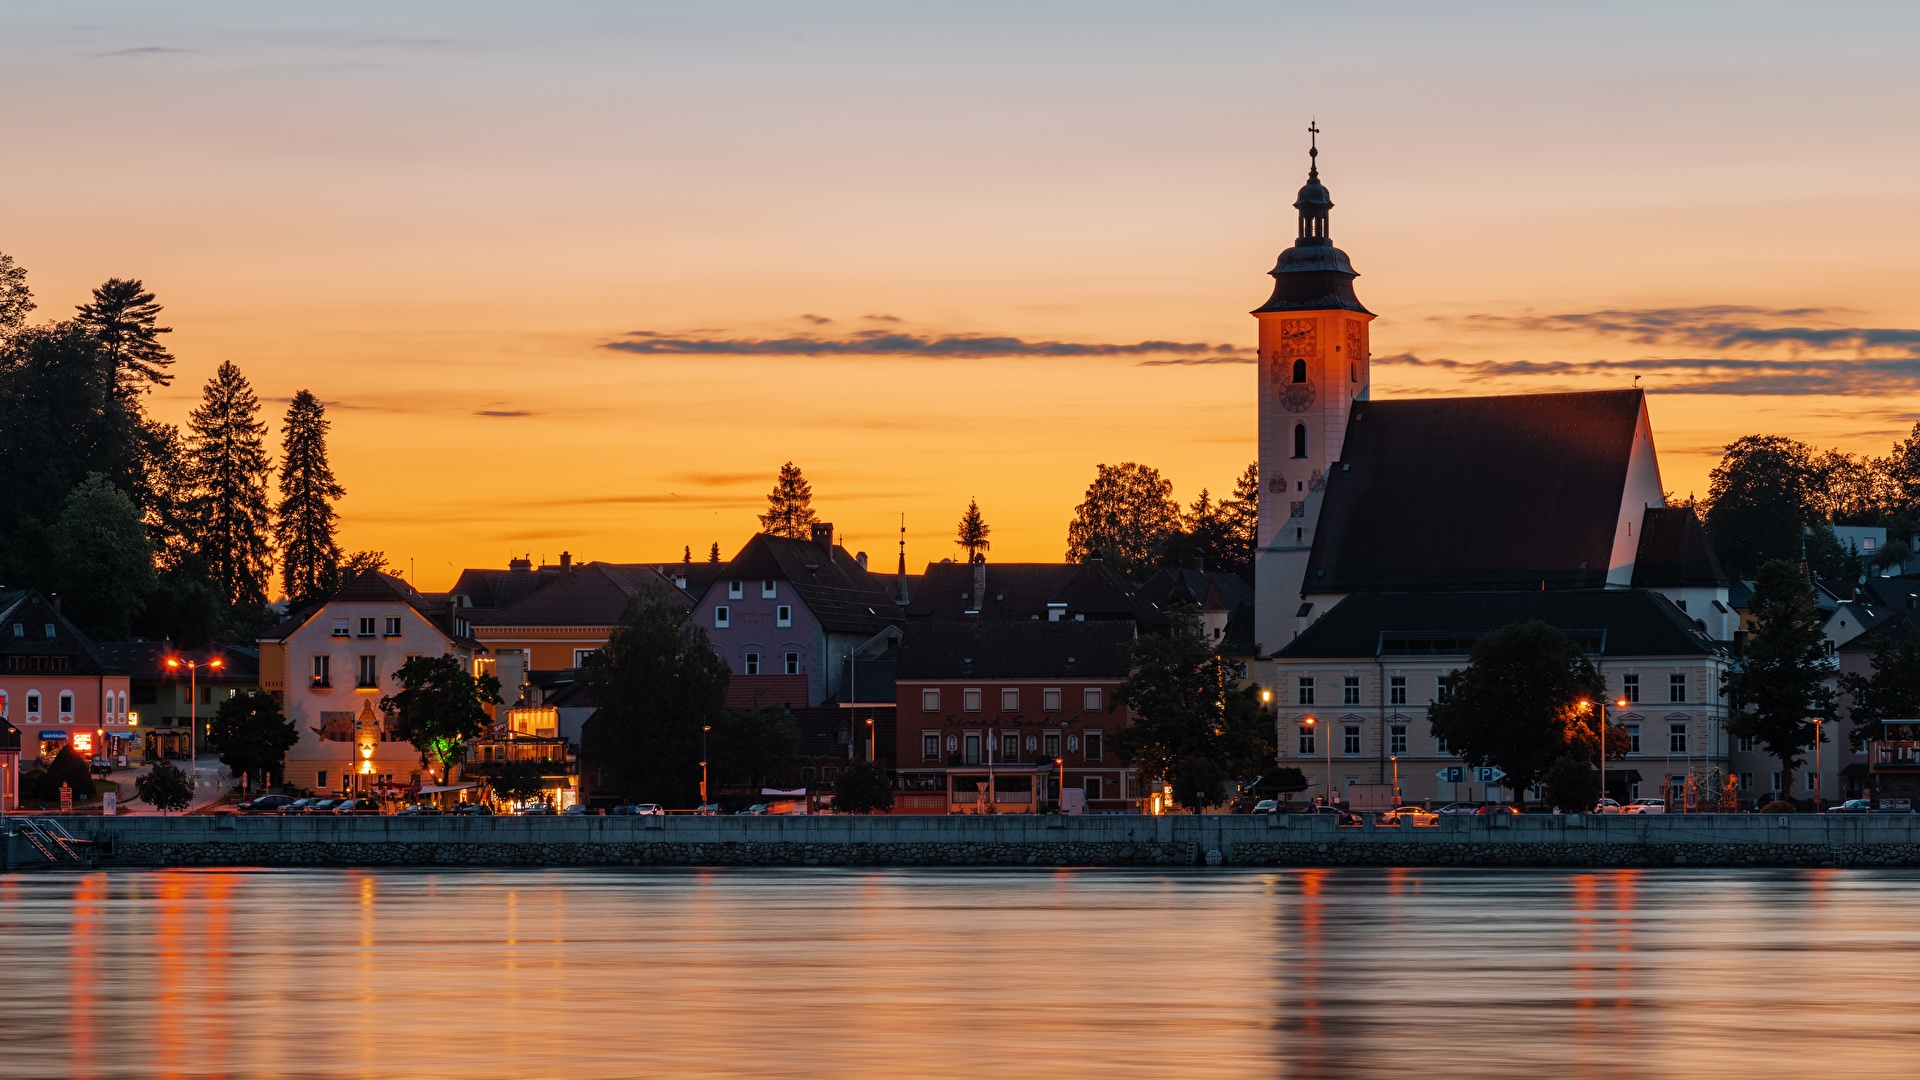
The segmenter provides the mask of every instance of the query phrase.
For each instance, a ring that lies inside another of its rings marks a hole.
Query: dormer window
[[[777,585],[775,580],[771,579],[763,579],[761,583],[761,594],[762,598],[777,598]]]
[[[56,636],[56,624],[50,622],[45,624],[44,629],[46,638],[51,639]]]

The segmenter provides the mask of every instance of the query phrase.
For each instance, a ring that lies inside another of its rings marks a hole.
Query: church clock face
[[[1316,325],[1313,319],[1289,319],[1282,322],[1280,328],[1280,355],[1287,358],[1310,358],[1316,355]]]
[[[1292,413],[1302,413],[1312,406],[1316,396],[1314,383],[1310,379],[1302,382],[1283,382],[1279,385],[1278,398],[1282,407]]]

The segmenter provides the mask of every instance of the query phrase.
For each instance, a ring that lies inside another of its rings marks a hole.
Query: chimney
[[[569,573],[572,567],[571,553],[568,551],[563,550],[560,557],[560,566],[563,574]]]
[[[986,565],[984,556],[977,554],[973,557],[972,573],[973,588],[972,599],[972,606],[976,609],[983,610],[986,593]]]
[[[509,570],[515,572],[530,572],[532,568],[531,559],[527,557],[511,558],[509,565]]]
[[[868,570],[868,555],[863,551],[856,554],[856,561],[863,571]]]
[[[812,527],[812,536],[814,543],[830,556],[834,545],[833,536],[834,538],[833,524],[826,522],[815,522]]]

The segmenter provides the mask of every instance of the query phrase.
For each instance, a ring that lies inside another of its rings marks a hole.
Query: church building
[[[1276,690],[1282,762],[1304,769],[1317,796],[1357,783],[1398,783],[1406,800],[1492,798],[1485,773],[1460,781],[1459,764],[1429,732],[1425,712],[1480,637],[1513,622],[1541,619],[1581,641],[1630,708],[1611,718],[1635,735],[1629,762],[1610,767],[1610,793],[1637,797],[1722,783],[1731,774],[1720,681],[1737,621],[1728,602],[1728,584],[1691,509],[1666,507],[1644,392],[1634,389],[1479,397],[1378,400],[1370,393],[1370,312],[1356,295],[1352,262],[1330,239],[1331,196],[1317,172],[1317,145],[1297,201],[1299,236],[1274,267],[1275,290],[1258,309],[1259,459],[1263,483],[1256,564],[1258,678]]]

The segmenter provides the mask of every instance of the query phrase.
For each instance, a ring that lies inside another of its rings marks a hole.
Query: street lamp
[[[1327,745],[1326,785],[1322,797],[1322,801],[1324,805],[1332,806],[1331,759],[1331,744],[1330,739],[1325,740]],[[1301,723],[1308,731],[1312,735],[1316,729],[1317,721],[1316,717],[1309,715],[1301,718]]]
[[[1056,812],[1064,812],[1064,759],[1056,756],[1055,763],[1058,773],[1058,779],[1059,793],[1056,799]]]
[[[867,759],[869,763],[875,762],[876,758],[874,719],[868,718],[865,722],[867,727],[868,743]]]
[[[192,660],[183,660],[178,657],[170,657],[165,661],[168,668],[177,671],[183,664],[190,671],[190,759],[189,770],[193,777],[196,799],[198,794],[199,778],[197,767],[197,669],[200,662]],[[209,668],[215,670],[223,667],[223,659],[216,657],[206,663]]]
[[[703,813],[708,803],[708,736],[712,727],[703,723],[702,734],[702,759],[700,763],[702,771],[702,776],[700,784],[700,808]]]
[[[1814,716],[1811,720],[1815,728],[1815,738],[1816,764],[1814,779],[1815,808],[1816,812],[1823,812],[1821,764],[1821,728],[1824,718]]]

